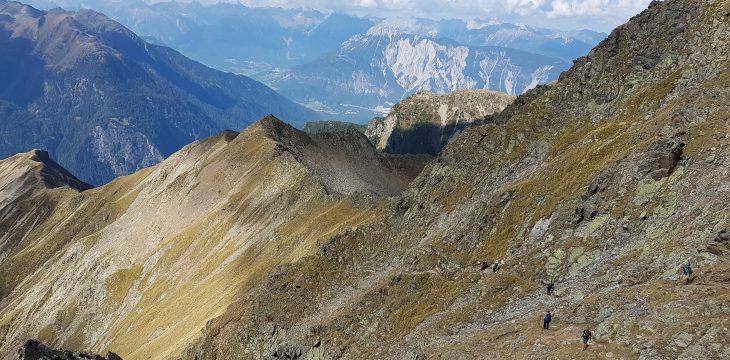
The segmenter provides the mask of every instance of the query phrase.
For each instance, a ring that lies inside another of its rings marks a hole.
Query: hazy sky
[[[303,7],[329,11],[335,10],[360,15],[368,15],[381,17],[398,16],[412,16],[438,19],[445,18],[458,18],[467,20],[476,18],[493,19],[508,22],[519,22],[537,26],[571,29],[585,28],[607,32],[647,7],[651,0],[239,0],[202,0],[201,2],[215,2],[219,1],[238,2],[252,6]]]

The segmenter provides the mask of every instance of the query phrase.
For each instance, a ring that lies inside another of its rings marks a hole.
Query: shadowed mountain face
[[[66,12],[60,10],[40,11],[16,2],[0,1],[0,87],[0,156],[4,157],[32,148],[47,148],[52,156],[79,177],[94,184],[100,184],[158,162],[192,141],[215,133],[227,128],[241,128],[264,115],[273,113],[300,124],[315,117],[314,113],[287,100],[265,86],[251,79],[209,69],[184,57],[171,49],[147,43],[119,24],[94,11]]]
[[[0,161],[0,285],[0,358],[10,358],[27,339],[37,339],[54,348],[101,353],[111,350],[127,359],[166,359],[176,356],[199,335],[208,320],[223,314],[226,308],[280,265],[314,254],[317,245],[332,237],[380,219],[387,196],[399,194],[421,170],[430,157],[385,155],[375,149],[360,132],[308,135],[270,116],[239,133],[227,131],[214,137],[191,144],[159,164],[91,190],[36,151]]]
[[[488,117],[503,110],[513,101],[514,97],[506,94],[482,90],[461,90],[447,94],[436,94],[428,92],[420,92],[395,105],[389,115],[384,119],[375,119],[369,123],[368,128],[365,135],[374,140],[377,148],[389,153],[398,154],[424,154],[437,155],[448,142],[453,137],[468,126],[481,123]]]

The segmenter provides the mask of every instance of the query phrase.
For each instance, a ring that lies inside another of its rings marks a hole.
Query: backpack
[[[586,340],[590,340],[592,336],[592,333],[588,330],[584,330],[582,336],[582,338]]]
[[[694,272],[689,264],[684,264],[683,266],[683,270],[685,275],[690,275]]]

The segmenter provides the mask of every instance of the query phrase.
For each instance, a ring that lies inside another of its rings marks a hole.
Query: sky
[[[425,17],[434,19],[453,18],[466,20],[479,19],[494,19],[504,22],[514,22],[543,27],[566,29],[588,29],[607,32],[626,21],[647,7],[651,0],[200,0],[208,3],[221,1],[242,3],[249,6],[269,6],[293,8],[303,7],[326,11],[339,11],[362,16],[388,17],[397,16]]]

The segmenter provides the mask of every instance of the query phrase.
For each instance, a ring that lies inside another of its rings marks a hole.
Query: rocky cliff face
[[[84,180],[97,185],[156,163],[192,141],[212,135],[228,128],[240,129],[267,114],[272,113],[300,123],[317,118],[313,112],[291,102],[260,83],[248,78],[209,69],[184,57],[171,49],[149,44],[124,27],[101,14],[87,10],[74,13],[60,10],[41,11],[16,2],[0,1],[0,50],[4,55],[0,60],[0,130],[0,157],[4,158],[19,152],[34,148],[44,148],[65,167]]]
[[[404,154],[426,154],[437,155],[452,137],[471,124],[482,121],[488,116],[501,111],[515,99],[511,96],[502,93],[480,90],[461,90],[446,94],[436,94],[428,92],[420,92],[395,105],[389,115],[384,119],[375,119],[369,123],[365,135],[374,140],[377,148],[389,153]]]
[[[730,356],[730,246],[728,242],[730,145],[727,120],[730,115],[730,3],[724,0],[669,0],[652,4],[650,8],[621,27],[553,84],[530,91],[486,124],[469,128],[453,140],[403,195],[396,200],[382,221],[336,237],[318,247],[318,254],[281,267],[246,298],[215,320],[182,358],[328,359],[349,358],[371,359],[588,358],[726,358]],[[678,284],[679,265],[688,260],[694,265],[696,278],[690,285]],[[581,352],[579,337],[584,328],[592,328],[596,337],[587,352]],[[547,308],[554,313],[551,330],[542,330],[542,316]],[[496,273],[482,271],[481,263],[503,263]],[[545,282],[556,281],[554,295],[546,294]]]
[[[399,193],[420,171],[429,157],[385,155],[375,149],[360,132],[308,135],[270,116],[240,133],[229,131],[186,147],[162,163],[91,190],[59,169],[46,169],[53,166],[37,162],[38,152],[20,155],[0,162],[0,250],[0,358],[12,357],[27,339],[35,338],[51,346],[75,351],[90,350],[100,354],[112,350],[126,359],[166,359],[177,355],[207,327],[208,320],[222,315],[229,305],[240,299],[278,265],[296,261],[315,252],[318,243],[381,218],[385,197]],[[52,189],[40,174],[57,172]]]
[[[586,54],[598,43],[608,35],[588,30],[566,31],[551,29],[537,28],[521,24],[500,23],[493,20],[480,21],[476,20],[468,22],[453,19],[439,20],[404,18],[391,18],[378,23],[370,30],[384,32],[398,32],[437,38],[447,38],[469,46],[500,46],[558,58],[570,61]]]

